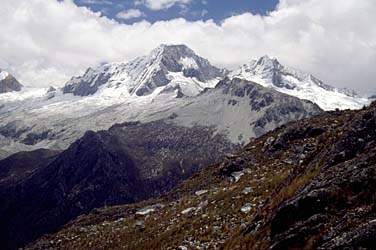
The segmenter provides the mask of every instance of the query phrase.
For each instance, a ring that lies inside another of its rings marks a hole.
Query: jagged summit
[[[8,72],[1,69],[0,70],[0,94],[3,93],[18,91],[20,91],[21,90],[23,86],[18,82],[16,78],[15,78],[9,73]]]
[[[258,66],[262,66],[266,68],[277,69],[281,67],[282,66],[279,61],[275,58],[268,55],[264,55],[257,60],[255,60],[255,64]]]
[[[272,88],[280,92],[317,103],[323,110],[346,109],[358,109],[369,103],[368,98],[360,98],[355,91],[347,89],[339,89],[326,84],[312,74],[282,65],[276,58],[265,55],[244,65],[237,70],[230,73],[226,70],[212,66],[208,60],[199,56],[186,45],[170,45],[162,44],[148,54],[128,62],[112,63],[103,64],[97,67],[88,69],[84,75],[72,78],[63,88],[63,93],[72,93],[77,96],[85,96],[92,95],[101,90],[113,96],[119,94],[126,96],[145,96],[154,93],[158,95],[173,92],[176,97],[191,96],[196,96],[206,88],[213,88],[222,79],[226,76],[233,78],[239,78],[255,82],[265,87]]]
[[[289,67],[283,65],[275,58],[265,55],[256,60],[253,60],[249,63],[244,65],[237,70],[231,73],[231,78],[241,78],[255,82],[265,87],[269,87],[281,92],[303,99],[309,100],[316,103],[325,110],[332,110],[338,108],[344,109],[351,108],[349,109],[360,108],[370,102],[364,98],[359,98],[355,91],[347,89],[339,89],[331,86],[324,83],[312,74]]]
[[[300,82],[306,81],[310,81],[316,85],[323,88],[327,90],[332,90],[335,88],[325,84],[317,78],[311,74],[303,71],[282,65],[276,58],[265,55],[256,60],[251,60],[250,64],[244,64],[238,71],[234,72],[246,76],[258,78],[256,82],[267,85],[267,84],[289,89],[293,89],[301,85]],[[283,79],[283,76],[289,76],[294,77],[296,81],[293,79]]]
[[[170,55],[174,55],[177,57],[191,55],[195,55],[195,52],[187,46],[183,44],[161,44],[150,53],[153,54],[159,54]]]
[[[129,62],[103,64],[95,68],[89,68],[83,76],[75,77],[68,81],[63,89],[63,93],[73,93],[74,95],[85,96],[94,94],[101,86],[106,85],[109,87],[121,87],[125,89],[126,94],[141,96],[151,94],[155,89],[169,85],[182,89],[184,94],[189,95],[198,95],[203,89],[216,83],[226,72],[211,65],[209,61],[199,56],[192,50],[185,45],[168,45],[162,44],[155,49],[149,54],[145,56],[139,57]]]

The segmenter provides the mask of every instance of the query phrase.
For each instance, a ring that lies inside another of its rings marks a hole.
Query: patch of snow
[[[190,57],[185,57],[180,59],[179,63],[182,64],[184,69],[198,69],[199,67],[194,59]]]
[[[0,69],[0,81],[4,80],[5,79],[9,76],[9,73],[5,71],[1,71]]]

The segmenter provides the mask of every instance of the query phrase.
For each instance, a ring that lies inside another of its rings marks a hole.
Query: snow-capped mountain
[[[219,133],[225,135],[235,144],[247,143],[251,137],[256,137],[287,122],[316,114],[321,111],[318,106],[310,102],[301,100],[245,80],[223,78],[226,71],[214,67],[206,60],[198,56],[186,46],[170,46],[162,45],[148,55],[127,63],[106,64],[87,71],[83,76],[71,79],[62,89],[43,89],[25,90],[15,93],[6,93],[0,96],[0,148],[2,155],[39,148],[64,149],[90,129],[96,131],[110,128],[113,124],[134,121],[146,123],[159,120],[165,120],[184,127],[214,128]]]
[[[145,123],[162,119],[183,127],[193,127],[197,126],[214,128],[218,133],[226,135],[233,143],[247,143],[251,137],[256,137],[287,122],[314,115],[321,111],[317,105],[261,86],[254,83],[238,79],[225,79],[212,89],[207,89],[197,96],[191,97],[177,98],[176,92],[162,92],[157,89],[152,94],[145,96],[121,96],[108,95],[104,92],[85,97],[75,96],[71,94],[64,94],[58,90],[56,92],[36,91],[23,99],[15,98],[11,101],[6,102],[0,98],[0,134],[3,138],[0,142],[0,149],[7,152],[11,153],[39,148],[64,149],[90,129],[96,131],[110,128],[113,124],[131,121],[139,121]]]
[[[64,149],[89,130],[97,131],[107,129],[117,123],[136,121],[144,123],[163,120],[185,127],[213,128],[219,133],[227,136],[230,141],[235,144],[247,143],[252,137],[257,137],[287,122],[314,115],[321,111],[320,107],[324,109],[347,108],[357,108],[369,103],[368,99],[358,98],[352,91],[342,91],[326,85],[312,75],[283,66],[277,60],[267,57],[263,57],[231,73],[226,70],[217,68],[211,65],[208,60],[201,58],[185,45],[161,45],[149,54],[129,62],[111,63],[88,69],[84,75],[72,78],[62,89],[30,89],[24,88],[19,92],[5,93],[0,95],[0,158],[11,153],[39,148]]]
[[[104,64],[94,68],[89,68],[83,76],[77,77],[73,77],[63,88],[63,93],[72,93],[79,96],[85,96],[93,94],[100,90],[108,88],[115,90],[120,88],[124,95],[131,95],[144,96],[150,94],[158,87],[165,87],[165,91],[172,90],[179,90],[183,95],[192,96],[197,94],[207,87],[214,87],[217,82],[226,74],[225,70],[218,69],[210,64],[209,61],[196,55],[191,49],[184,45],[161,45],[150,53],[149,55],[137,58],[129,62],[111,63]]]
[[[360,98],[355,91],[347,89],[338,89],[326,84],[311,74],[282,65],[277,59],[267,56],[263,56],[257,60],[253,60],[248,64],[244,65],[230,74],[232,78],[240,78],[255,82],[262,85],[262,86],[272,88],[280,92],[297,97],[301,99],[309,100],[317,104],[324,110],[333,110],[337,108],[342,109],[356,109],[370,103],[366,98]]]
[[[0,94],[3,93],[11,92],[15,91],[19,91],[21,90],[22,86],[12,75],[7,72],[0,69]]]

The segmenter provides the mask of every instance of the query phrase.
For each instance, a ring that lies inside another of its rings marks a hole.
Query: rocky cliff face
[[[17,81],[17,79],[12,76],[12,75],[5,71],[2,71],[0,68],[0,94],[3,93],[18,91],[20,91],[23,86]]]
[[[248,111],[244,111],[243,116],[249,116],[249,127],[251,134],[245,132],[245,137],[258,137],[288,122],[316,115],[322,111],[319,106],[309,101],[301,100],[297,98],[263,87],[256,83],[237,78],[231,79],[227,78],[220,82],[216,88],[217,89],[221,89],[224,96],[229,97],[228,105],[233,107],[242,106],[245,101],[248,105],[243,108]]]
[[[132,203],[155,197],[169,190],[201,169],[206,165],[214,162],[222,155],[233,151],[236,147],[227,140],[224,136],[216,135],[213,129],[200,127],[188,128],[180,127],[160,121],[146,124],[134,123],[129,123],[113,126],[109,131],[88,132],[66,150],[60,153],[45,150],[26,153],[20,153],[0,161],[0,240],[2,249],[15,249],[43,234],[57,229],[65,223],[81,214],[90,212],[94,208],[112,205]]]
[[[25,249],[35,249],[56,248],[60,249],[89,248],[93,243],[100,244],[103,249],[111,249],[121,247],[127,249],[148,249],[152,247],[158,249],[194,248],[233,249],[373,249],[376,243],[376,210],[375,206],[376,170],[376,102],[369,107],[359,111],[326,112],[314,117],[285,125],[253,141],[236,154],[227,156],[224,160],[205,169],[166,195],[146,203],[100,209],[95,213],[72,222],[56,234],[43,237]]]

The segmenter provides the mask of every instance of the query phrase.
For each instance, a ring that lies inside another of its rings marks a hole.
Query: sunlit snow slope
[[[301,99],[309,100],[317,104],[324,110],[345,109],[358,109],[369,103],[368,99],[359,97],[354,91],[346,89],[338,89],[325,84],[317,78],[310,74],[288,67],[281,65],[277,59],[271,58],[268,56],[263,56],[257,60],[253,60],[248,64],[243,65],[241,68],[231,73],[231,77],[237,77],[258,83],[265,87],[272,88],[280,92],[297,97]]]

